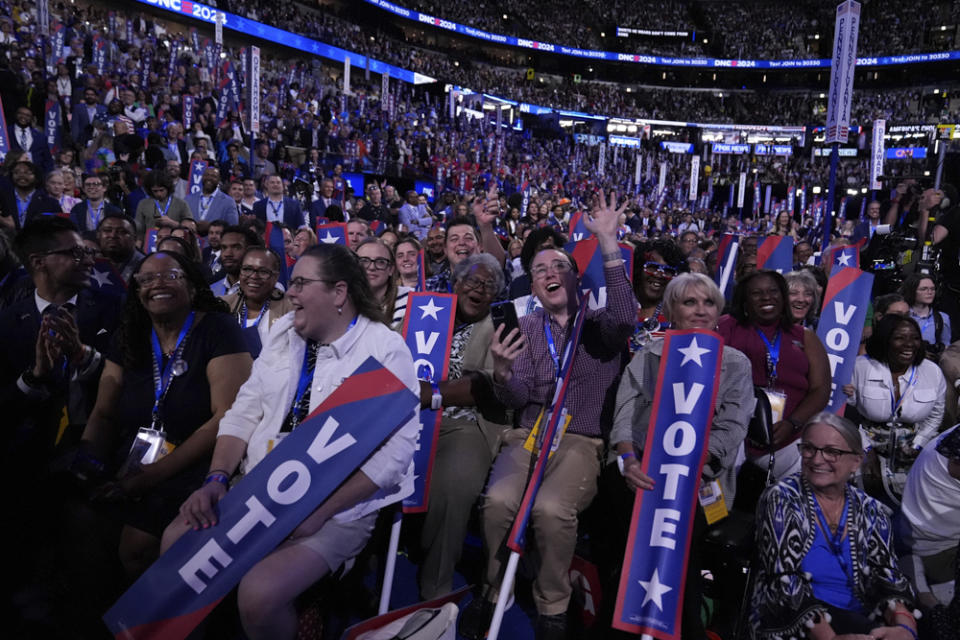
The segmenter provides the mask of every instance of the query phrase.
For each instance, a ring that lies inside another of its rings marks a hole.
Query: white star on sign
[[[97,287],[100,288],[110,284],[110,277],[108,273],[100,271],[93,270],[91,274],[91,279],[97,283]]]
[[[681,363],[681,367],[688,363],[688,362],[695,361],[697,365],[702,367],[701,356],[711,351],[708,349],[699,347],[695,335],[687,347],[678,349],[678,351],[684,355],[684,357]]]
[[[436,313],[444,308],[439,306],[434,305],[433,297],[431,297],[427,305],[420,305],[419,308],[423,311],[421,319],[427,318],[425,317],[430,316],[435,320],[439,320]]]
[[[330,230],[327,230],[327,235],[319,239],[324,243],[331,244],[338,242],[338,238],[331,234]]]
[[[845,252],[841,252],[841,253],[837,260],[837,264],[844,266],[850,266],[850,260],[852,256]]]
[[[663,611],[662,595],[674,589],[662,583],[661,584],[657,569],[655,569],[651,578],[649,581],[638,581],[641,586],[645,589],[645,595],[641,607],[647,604],[647,602],[653,601],[660,611]]]

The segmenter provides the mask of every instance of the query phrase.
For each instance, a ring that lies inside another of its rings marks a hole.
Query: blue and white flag
[[[59,150],[61,137],[61,106],[59,100],[47,100],[44,121],[44,131],[47,144],[51,154],[55,157]]]
[[[368,359],[304,421],[233,487],[217,505],[219,524],[204,530],[188,531],[140,577],[103,617],[114,637],[130,640],[178,640],[187,636],[217,605],[255,564],[276,548],[305,519],[319,507],[394,431],[410,419],[419,400],[401,381],[372,357]]]
[[[120,273],[108,259],[104,258],[99,258],[95,260],[90,279],[90,288],[117,296],[122,297],[126,296],[127,284],[123,279]]]
[[[826,350],[831,372],[831,397],[826,409],[835,412],[841,411],[846,403],[846,397],[841,388],[851,382],[862,333],[870,300],[874,275],[852,267],[834,266],[830,276],[817,329],[817,335]]]
[[[205,161],[198,161],[200,160],[191,162],[190,168],[188,188],[188,193],[192,195],[202,193],[202,179],[204,171],[207,169],[208,163]]]
[[[346,223],[327,223],[325,224],[318,224],[315,231],[319,242],[329,244],[340,244],[347,245],[347,227]]]
[[[712,331],[667,331],[661,358],[650,423],[643,451],[642,471],[655,480],[655,487],[650,491],[637,490],[612,626],[623,631],[654,636],[663,640],[678,640],[681,636],[680,623],[688,558],[703,464],[708,454],[707,447],[722,359],[723,339]]]
[[[456,295],[440,293],[414,293],[408,295],[407,310],[402,333],[414,359],[418,379],[428,382],[435,390],[440,382],[447,379],[451,344],[456,308]],[[421,429],[417,447],[414,454],[414,493],[403,500],[403,512],[408,513],[421,513],[427,511],[433,465],[443,412],[442,408],[435,411],[429,408],[420,410]]]

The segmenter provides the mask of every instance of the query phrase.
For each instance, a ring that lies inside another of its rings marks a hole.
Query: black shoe
[[[566,640],[567,634],[567,624],[566,613],[555,615],[538,615],[535,630],[535,640]]]
[[[489,628],[494,613],[495,605],[482,596],[475,596],[469,604],[461,612],[458,623],[458,634],[469,640],[483,640]]]

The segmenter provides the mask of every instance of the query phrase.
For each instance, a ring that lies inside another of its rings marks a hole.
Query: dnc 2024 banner
[[[218,505],[219,523],[208,529],[188,532],[152,565],[103,617],[114,637],[133,640],[178,640],[185,637],[206,617],[252,567],[275,548],[380,446],[390,435],[409,420],[420,400],[395,376],[373,358],[369,358],[296,429],[280,441],[279,445],[225,495]]]
[[[403,333],[407,345],[413,358],[418,378],[436,386],[447,378],[457,296],[453,294],[431,293],[409,293]],[[414,492],[403,501],[404,513],[416,513],[427,512],[433,466],[443,410],[420,409],[421,430],[414,456]]]
[[[716,397],[716,384],[720,373],[723,339],[711,331],[666,331],[650,423],[642,457],[642,471],[655,480],[654,489],[647,491],[637,490],[612,627],[628,632],[651,635],[664,640],[678,640],[681,636],[680,622],[690,541],[703,463],[707,455],[707,445]]]

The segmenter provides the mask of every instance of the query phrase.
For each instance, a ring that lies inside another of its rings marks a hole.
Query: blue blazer
[[[283,197],[283,223],[292,230],[296,230],[305,224],[304,217],[299,201],[288,197]],[[253,215],[266,223],[267,215],[268,198],[265,197],[253,204]],[[311,227],[315,226],[312,220],[307,222]]]
[[[81,232],[92,231],[96,231],[96,229],[87,227],[88,217],[88,201],[84,199],[70,210],[70,218]],[[122,215],[130,219],[123,211],[108,201],[104,201],[104,205],[100,217],[100,221],[109,214],[116,215]]]
[[[92,138],[93,123],[89,116],[87,106],[84,101],[73,106],[70,127],[71,136],[76,144],[83,146]],[[106,107],[99,103],[94,106],[95,110],[95,115],[106,114]]]

